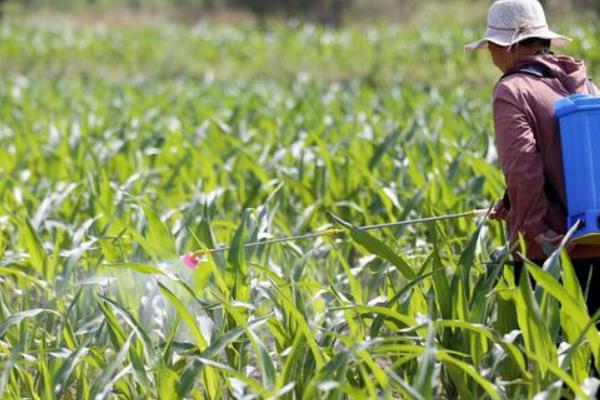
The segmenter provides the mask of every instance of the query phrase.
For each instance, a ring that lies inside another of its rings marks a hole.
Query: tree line
[[[73,8],[90,6],[95,7],[127,7],[131,8],[160,7],[187,8],[209,12],[237,9],[252,12],[258,19],[263,20],[271,16],[280,16],[285,18],[298,17],[320,22],[329,25],[339,25],[342,21],[344,13],[351,8],[355,0],[0,0],[0,18],[2,15],[2,11],[7,3],[17,4],[26,10],[44,6],[63,10]],[[392,0],[399,3],[414,0]]]
[[[4,4],[12,2],[26,8],[34,8],[42,6],[68,9],[72,7],[91,6],[110,7],[117,6],[134,8],[157,7],[192,8],[202,12],[211,12],[235,9],[248,11],[254,14],[261,22],[272,16],[279,16],[285,18],[295,17],[318,22],[332,26],[340,25],[345,14],[359,4],[364,8],[368,8],[370,1],[385,1],[383,0],[0,0],[0,19]],[[600,0],[539,0],[543,5],[548,7],[559,2],[563,4],[569,3],[586,12],[595,12],[600,16]],[[414,4],[419,0],[385,0],[386,5],[391,8],[396,7],[404,7],[409,3]],[[474,1],[485,1],[491,4],[492,0],[471,0]]]
[[[350,8],[353,4],[353,0],[288,0],[284,1],[278,0],[206,0],[206,4],[208,8],[214,7],[246,9],[250,11],[260,19],[264,19],[269,16],[274,15],[279,15],[287,18],[295,16],[299,16],[328,25],[339,25],[342,21],[344,11]]]

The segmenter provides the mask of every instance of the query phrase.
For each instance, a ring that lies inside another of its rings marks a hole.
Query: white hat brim
[[[520,36],[516,38],[511,34],[501,33],[493,34],[489,34],[484,38],[469,44],[464,47],[465,52],[471,52],[482,49],[488,48],[488,43],[491,42],[498,45],[498,46],[507,47],[511,46],[523,40],[531,38],[537,38],[550,40],[553,47],[564,47],[570,43],[573,40],[550,30],[546,29],[545,30]]]

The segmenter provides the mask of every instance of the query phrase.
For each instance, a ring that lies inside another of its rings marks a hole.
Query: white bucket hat
[[[572,39],[558,34],[549,29],[544,11],[542,6],[538,0],[496,0],[489,9],[486,34],[484,38],[475,42],[465,46],[465,51],[469,52],[488,47],[488,41],[504,47],[508,47],[528,38],[550,39],[553,46],[561,47],[567,45]]]

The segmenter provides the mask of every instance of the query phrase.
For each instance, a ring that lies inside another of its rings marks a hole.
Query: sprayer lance
[[[358,227],[357,229],[364,231],[377,230],[392,228],[400,226],[412,225],[431,222],[464,218],[475,218],[487,215],[488,209],[476,209],[467,212],[416,219],[412,219],[401,221],[372,225]],[[291,242],[312,239],[325,236],[335,237],[345,233],[345,229],[331,228],[322,231],[295,236],[276,238],[243,244],[243,248],[247,248]],[[211,249],[203,249],[192,252],[191,254],[196,257],[203,257],[211,254],[223,252],[230,250],[231,246],[224,246]]]

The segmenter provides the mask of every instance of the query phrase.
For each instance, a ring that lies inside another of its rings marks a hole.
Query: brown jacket
[[[566,216],[561,203],[566,205],[565,185],[564,183],[560,139],[554,114],[554,102],[560,98],[575,93],[587,93],[587,72],[583,62],[566,56],[536,55],[522,61],[516,67],[534,63],[542,64],[549,70],[551,77],[537,77],[521,73],[512,74],[500,80],[494,89],[493,104],[496,144],[500,162],[507,184],[507,191],[511,206],[507,219],[510,242],[517,243],[520,231],[526,240],[528,258],[534,260],[544,260],[546,256],[543,251],[534,241],[536,236],[551,229],[562,235],[566,232]],[[578,245],[570,252],[571,257],[578,259],[596,257],[600,257],[600,246]],[[559,199],[552,199],[554,193]]]

